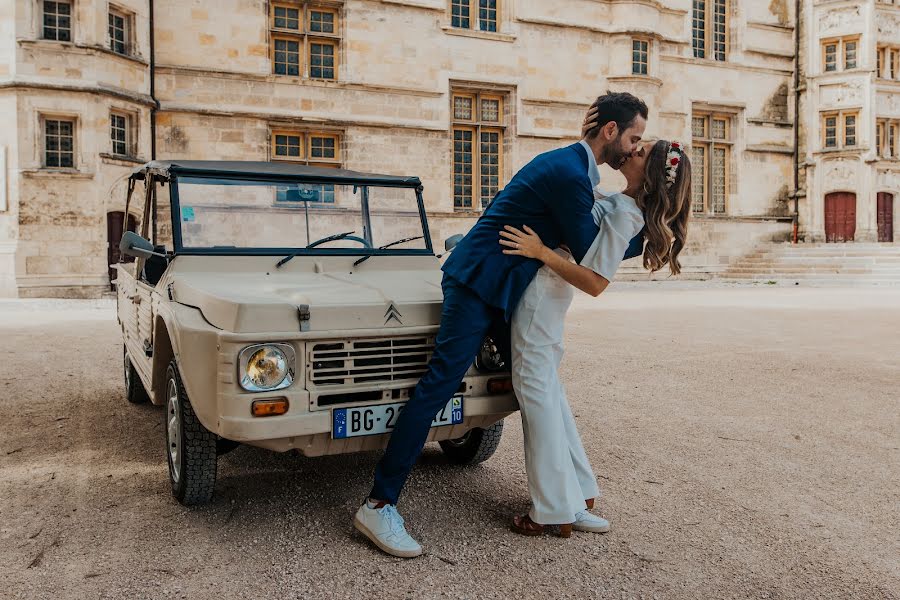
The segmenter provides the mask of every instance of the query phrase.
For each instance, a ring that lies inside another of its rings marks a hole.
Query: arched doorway
[[[878,242],[893,242],[893,205],[894,197],[891,193],[879,192],[877,195],[877,220]]]
[[[108,246],[107,257],[108,265],[113,265],[119,262],[120,257],[119,244],[124,232],[125,216],[124,212],[118,211],[107,213],[107,232]],[[137,227],[137,220],[133,215],[129,215],[127,231],[136,231]],[[109,266],[110,289],[114,289],[112,283],[116,276],[115,268]],[[126,256],[123,262],[132,262],[135,258]]]
[[[848,192],[836,192],[825,195],[825,226],[826,242],[848,242],[854,240],[856,225],[856,194]]]

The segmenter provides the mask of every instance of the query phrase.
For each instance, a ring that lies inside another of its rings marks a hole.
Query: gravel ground
[[[216,498],[210,506],[188,510],[172,500],[166,477],[162,407],[127,405],[122,395],[120,338],[110,302],[0,301],[0,598],[900,598],[900,358],[900,290],[631,284],[618,286],[597,300],[579,296],[568,320],[568,352],[562,372],[585,444],[605,493],[598,508],[614,525],[609,535],[575,533],[571,539],[518,537],[507,530],[510,516],[528,509],[519,418],[509,418],[500,450],[489,462],[471,469],[448,466],[437,447],[427,447],[400,503],[409,527],[426,548],[425,556],[407,561],[384,556],[352,531],[351,515],[368,489],[377,454],[311,458],[242,447],[221,458]]]

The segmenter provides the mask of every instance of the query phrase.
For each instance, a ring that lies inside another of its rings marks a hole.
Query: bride
[[[600,491],[584,450],[557,371],[563,354],[564,318],[573,298],[573,286],[597,297],[612,281],[631,238],[644,228],[646,241],[642,264],[653,273],[668,264],[672,275],[680,273],[679,255],[685,245],[690,209],[691,164],[680,144],[661,140],[644,143],[620,169],[628,182],[624,192],[604,197],[596,192],[592,215],[600,231],[580,264],[573,263],[564,248],[549,249],[527,225],[524,231],[508,226],[500,234],[505,253],[537,259],[545,263],[526,290],[512,317],[512,372],[515,391],[519,401],[524,435],[526,469],[532,504],[530,513],[513,518],[512,530],[527,535],[542,535],[546,526],[558,525],[561,537],[569,537],[572,531],[608,532],[610,522],[590,512]],[[584,130],[591,128],[589,112]]]

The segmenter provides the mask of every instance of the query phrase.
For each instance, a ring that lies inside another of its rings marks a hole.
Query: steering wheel
[[[307,245],[306,248],[312,248],[324,243],[342,240],[349,240],[357,242],[368,248],[374,248],[366,239],[353,235],[347,235],[339,237],[332,236],[328,236],[315,241]]]

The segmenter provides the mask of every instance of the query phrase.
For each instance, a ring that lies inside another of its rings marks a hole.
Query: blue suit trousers
[[[434,352],[426,373],[420,380],[398,418],[385,453],[376,467],[374,486],[368,497],[396,504],[406,480],[424,445],[434,418],[458,390],[465,374],[474,361],[486,335],[491,334],[509,364],[509,330],[504,318],[503,310],[487,304],[469,288],[445,274],[442,281],[443,305],[440,324]]]

